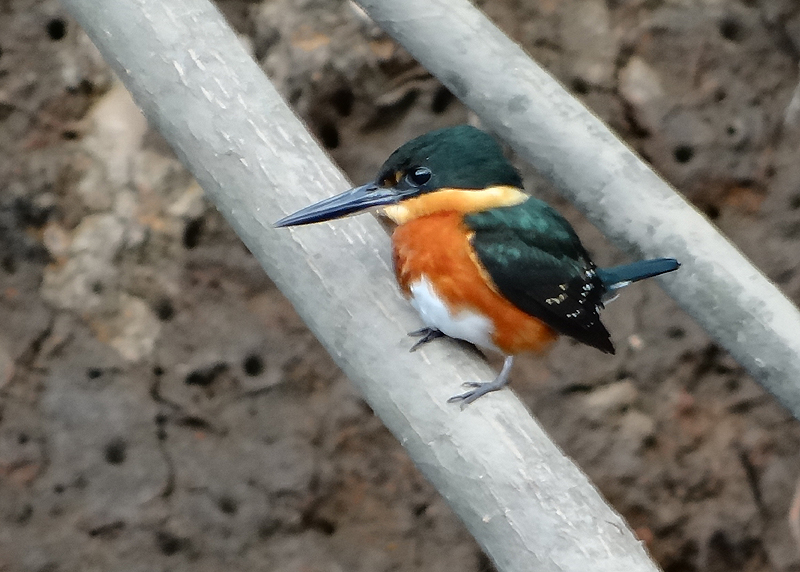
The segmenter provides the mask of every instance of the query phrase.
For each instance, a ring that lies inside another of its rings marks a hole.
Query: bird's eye
[[[431,177],[431,172],[428,168],[424,167],[418,167],[411,171],[408,172],[407,177],[408,181],[413,185],[418,187],[423,185],[429,181]]]

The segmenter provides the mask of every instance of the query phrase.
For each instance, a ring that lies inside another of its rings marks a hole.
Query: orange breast
[[[397,281],[406,296],[410,296],[410,287],[424,276],[432,283],[437,295],[445,301],[454,315],[463,310],[476,312],[490,319],[494,325],[493,343],[506,354],[515,354],[527,351],[541,351],[557,337],[556,333],[541,321],[521,311],[497,292],[488,274],[476,257],[469,242],[470,231],[463,223],[462,214],[455,212],[440,212],[411,220],[397,227],[392,237],[394,248],[394,262]]]

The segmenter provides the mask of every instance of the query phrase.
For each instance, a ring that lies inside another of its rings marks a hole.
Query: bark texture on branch
[[[63,0],[126,85],[153,125],[157,127],[317,336],[431,482],[439,490],[502,571],[643,572],[657,569],[619,516],[607,506],[583,473],[557,449],[510,390],[489,396],[464,411],[445,402],[464,380],[492,379],[492,372],[480,361],[449,344],[432,345],[410,355],[406,333],[421,326],[416,316],[398,294],[391,275],[387,236],[374,219],[366,217],[291,230],[273,230],[271,223],[289,212],[349,186],[274,90],[212,5],[205,0]]]
[[[613,242],[636,258],[665,256],[677,258],[684,266],[681,270],[658,279],[665,290],[795,416],[800,420],[800,311],[697,211],[646,165],[599,120],[466,0],[357,0],[366,12],[479,116],[493,130],[545,176]]]

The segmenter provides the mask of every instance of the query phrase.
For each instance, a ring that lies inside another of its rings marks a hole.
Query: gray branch
[[[479,360],[446,343],[409,354],[407,332],[420,326],[418,319],[398,294],[391,275],[387,236],[372,217],[364,217],[294,230],[273,230],[271,222],[298,208],[349,186],[281,99],[214,8],[205,0],[64,0],[128,88],[153,125],[158,128],[260,262],[390,430],[503,571],[653,571],[655,567],[618,514],[609,508],[585,476],[561,453],[509,390],[486,398],[464,411],[445,402],[461,381],[491,379],[493,373]]]
[[[466,0],[358,0],[366,12],[479,116],[567,197],[615,244],[636,258],[662,256],[675,257],[684,265],[681,270],[660,279],[663,288],[796,417],[800,420],[800,314],[792,303],[700,214],[644,163],[599,120]]]

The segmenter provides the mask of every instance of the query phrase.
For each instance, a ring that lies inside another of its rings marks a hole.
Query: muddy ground
[[[0,0],[0,571],[173,570],[389,571],[492,570],[492,565],[304,326],[156,133],[147,126],[82,32],[55,1]],[[554,438],[592,478],[668,572],[800,570],[800,557],[787,518],[800,471],[799,425],[652,283],[627,290],[604,314],[619,350],[613,358],[563,340],[545,357],[525,359],[515,370],[512,384]],[[795,302],[800,301],[800,100],[791,101],[800,80],[800,4],[791,0],[484,0],[480,7],[698,206]],[[365,181],[396,145],[432,127],[474,120],[457,100],[348,2],[329,0],[228,1],[219,5],[282,93],[354,181]],[[523,165],[529,190],[551,202],[571,220],[600,264],[626,260],[570,207]]]

